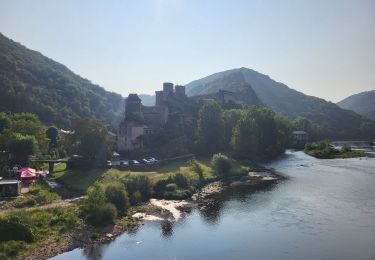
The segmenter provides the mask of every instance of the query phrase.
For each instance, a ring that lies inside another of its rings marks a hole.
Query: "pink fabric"
[[[27,171],[31,172],[35,174],[36,172],[36,170],[31,168],[24,167],[24,168],[19,169],[18,172],[23,173],[21,172]]]
[[[46,175],[49,174],[49,171],[47,170],[43,170],[45,171],[38,171],[35,173],[39,175],[40,174]]]
[[[29,168],[21,172],[21,179],[31,179],[36,177],[36,174],[34,169],[31,169]]]

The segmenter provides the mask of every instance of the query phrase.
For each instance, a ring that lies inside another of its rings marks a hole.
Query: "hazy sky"
[[[191,81],[213,73],[232,68],[245,67],[254,69],[307,94],[321,97],[335,102],[349,95],[366,90],[375,89],[375,0],[313,0],[309,1],[299,0],[292,1],[282,0],[267,1],[235,0],[136,0],[132,1],[54,0],[0,0],[0,31],[8,37],[67,66],[76,73],[110,90],[126,95],[130,92],[151,93],[160,88],[163,81],[185,84]]]

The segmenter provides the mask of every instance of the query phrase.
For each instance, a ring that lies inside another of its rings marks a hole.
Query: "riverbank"
[[[135,232],[141,224],[139,220],[131,217],[124,217],[117,220],[114,225],[109,225],[104,227],[96,228],[86,224],[82,221],[73,229],[63,234],[57,233],[52,234],[47,238],[27,247],[22,253],[13,258],[14,259],[39,260],[48,259],[57,255],[79,248],[85,248],[97,244],[103,244],[108,243],[125,232]]]
[[[108,185],[109,183],[118,182],[124,183],[133,178],[145,177],[149,179],[152,189],[154,189],[156,184],[160,182],[164,184],[165,191],[170,193],[170,187],[166,184],[176,182],[178,184],[173,184],[175,191],[178,192],[184,189],[190,191],[195,190],[190,195],[176,200],[156,199],[152,198],[146,203],[140,205],[132,206],[129,211],[128,217],[117,219],[113,225],[95,228],[84,222],[79,215],[78,205],[74,203],[70,203],[64,206],[75,212],[74,217],[75,224],[66,228],[53,231],[50,227],[51,223],[47,220],[44,227],[49,230],[49,236],[42,236],[34,242],[30,244],[25,244],[26,247],[20,251],[17,259],[46,259],[58,254],[78,248],[84,248],[109,242],[113,240],[118,236],[125,232],[133,232],[141,225],[143,221],[164,221],[175,222],[182,218],[194,208],[203,206],[210,203],[210,199],[205,199],[211,195],[219,193],[229,187],[240,185],[250,185],[254,186],[266,182],[279,180],[277,179],[283,178],[270,171],[263,169],[256,172],[247,170],[247,173],[243,171],[248,168],[235,163],[231,164],[232,168],[230,170],[231,174],[221,178],[215,175],[212,167],[208,162],[196,161],[195,168],[185,162],[176,163],[164,168],[162,172],[143,173],[123,172],[116,170],[108,170],[102,173],[98,179],[102,185]],[[53,203],[47,208],[52,212]],[[72,173],[68,173],[67,178],[70,178]],[[51,219],[55,218],[51,212]],[[207,183],[203,187],[202,183]],[[59,207],[61,211],[64,207]],[[180,179],[183,175],[184,179]]]
[[[210,197],[223,191],[228,188],[238,186],[260,186],[266,183],[279,181],[287,178],[278,174],[271,170],[264,169],[261,171],[251,171],[245,176],[234,176],[230,178],[216,181],[209,183],[204,186],[191,196],[191,198],[183,200],[164,200],[150,199],[149,203],[139,207],[132,212],[132,217],[142,221],[169,221],[174,222],[179,220],[185,215],[190,213],[193,208],[198,207],[204,207],[211,203]]]

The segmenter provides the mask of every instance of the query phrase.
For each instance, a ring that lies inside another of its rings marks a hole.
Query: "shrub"
[[[30,207],[35,206],[37,203],[33,196],[29,196],[31,197],[18,198],[13,202],[13,206],[17,208]]]
[[[130,201],[132,205],[134,205],[138,204],[142,202],[142,196],[140,192],[141,191],[137,191],[135,192],[134,192],[131,194]]]
[[[187,188],[189,186],[189,182],[186,176],[180,173],[175,174],[172,178],[173,182],[179,187],[183,188]]]
[[[87,194],[87,198],[83,202],[81,208],[82,214],[90,224],[96,226],[114,223],[114,221],[117,216],[117,212],[116,208],[113,204],[106,202],[106,196],[104,188],[98,181],[88,188]]]
[[[219,177],[225,178],[229,176],[232,165],[232,160],[226,156],[220,153],[218,154],[214,154],[212,160],[212,165],[216,175]]]
[[[341,152],[344,153],[351,152],[352,150],[353,149],[349,146],[344,146],[341,148]]]
[[[175,200],[185,199],[191,197],[192,193],[190,190],[176,190],[174,191],[166,191],[164,194],[164,198],[167,199],[177,199]]]
[[[0,242],[4,242],[12,240],[19,241],[23,241],[29,243],[33,242],[34,240],[34,235],[30,227],[26,222],[25,224],[23,220],[21,217],[17,216],[11,216],[4,218],[0,219]]]
[[[154,186],[153,188],[156,196],[158,197],[162,197],[165,191],[166,186],[169,182],[167,180],[163,179],[158,181],[157,181]]]
[[[21,241],[16,241],[13,240],[3,243],[0,244],[0,259],[9,259],[16,256],[22,251],[26,248],[25,245],[25,243]]]
[[[116,207],[118,215],[124,215],[128,209],[130,205],[128,195],[123,184],[119,183],[112,183],[107,186],[105,192],[107,201],[111,203]]]
[[[167,184],[165,188],[166,188],[167,191],[173,191],[177,190],[177,185],[174,183],[170,183],[168,184]]]
[[[203,170],[201,166],[198,161],[194,158],[189,161],[189,163],[190,169],[198,174],[199,178],[199,180],[203,180],[204,178],[203,174]]]
[[[135,177],[130,177],[125,179],[124,182],[125,187],[129,194],[132,194],[136,192],[140,192],[141,197],[141,201],[144,201],[150,198],[152,190],[152,184],[148,177],[146,176],[133,176]]]

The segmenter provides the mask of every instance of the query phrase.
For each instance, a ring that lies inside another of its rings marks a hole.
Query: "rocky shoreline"
[[[144,221],[177,221],[189,213],[195,207],[206,207],[211,201],[210,197],[221,192],[230,187],[242,185],[249,185],[254,186],[269,182],[276,181],[286,178],[268,169],[261,169],[259,170],[250,172],[245,176],[238,176],[223,180],[215,181],[204,186],[188,200],[164,200],[150,199],[149,203],[135,207],[130,212],[131,217],[125,217],[117,221],[115,225],[105,227],[105,228],[98,229],[82,224],[70,233],[62,235],[57,242],[52,239],[47,241],[37,250],[28,256],[22,255],[16,259],[38,260],[41,259],[48,259],[59,254],[79,248],[89,247],[98,244],[108,243],[113,240],[118,236],[125,232],[135,232]]]

